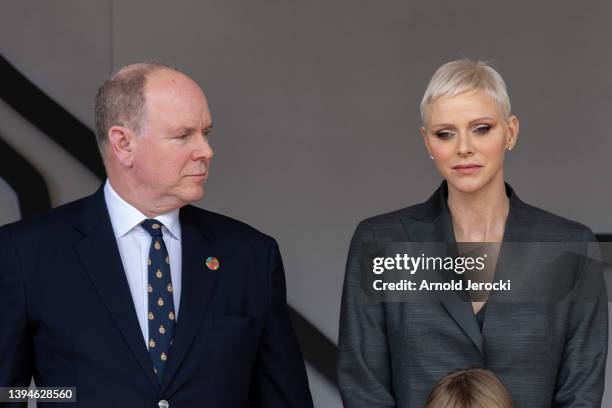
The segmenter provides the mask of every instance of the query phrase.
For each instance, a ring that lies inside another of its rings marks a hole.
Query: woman
[[[502,271],[515,274],[516,278],[531,278],[530,265],[521,265],[520,257],[505,257],[506,267],[496,261],[502,242],[578,242],[581,253],[587,253],[587,243],[596,240],[587,227],[523,203],[504,180],[504,156],[516,145],[519,128],[518,118],[512,115],[504,81],[495,70],[483,63],[462,60],[444,64],[432,77],[421,103],[422,135],[428,152],[444,181],[430,199],[424,203],[362,221],[355,232],[350,248],[343,292],[338,353],[338,377],[345,408],[362,407],[423,407],[430,389],[444,374],[461,367],[478,366],[489,368],[503,379],[518,407],[600,407],[607,349],[607,311],[605,301],[598,297],[593,302],[577,304],[525,304],[488,302],[489,293],[455,292],[457,301],[448,300],[418,304],[411,302],[369,302],[363,300],[361,261],[363,243],[408,242],[481,242],[496,243],[484,272],[488,281]],[[573,259],[568,262],[574,274],[579,274],[586,265]]]
[[[449,374],[439,381],[436,384],[429,395],[425,408],[514,408],[514,404],[507,390],[497,376],[491,371],[479,368],[469,368],[455,371]]]

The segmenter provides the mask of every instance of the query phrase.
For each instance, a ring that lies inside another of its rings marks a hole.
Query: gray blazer
[[[603,391],[605,363],[607,352],[607,305],[602,284],[593,300],[585,302],[495,303],[490,297],[481,333],[468,298],[458,292],[456,301],[448,300],[426,304],[399,302],[367,302],[361,286],[362,243],[409,242],[454,242],[452,220],[447,204],[447,187],[444,182],[427,202],[364,220],[358,226],[350,246],[342,298],[337,368],[340,388],[345,408],[423,407],[433,385],[448,373],[460,368],[479,366],[493,370],[506,385],[518,408],[551,407],[600,407]],[[523,203],[507,184],[510,207],[503,242],[574,242],[581,251],[587,253],[587,242],[596,241],[589,228]],[[517,258],[505,256],[503,244],[496,276],[500,269],[528,277],[530,270]],[[568,269],[573,276],[564,276],[565,280],[576,281],[588,258],[584,256]]]

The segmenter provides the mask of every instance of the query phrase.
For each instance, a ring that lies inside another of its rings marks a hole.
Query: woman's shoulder
[[[372,234],[378,238],[385,237],[385,239],[390,239],[400,241],[406,240],[406,227],[416,220],[428,218],[430,212],[426,202],[425,202],[368,217],[359,222],[356,229],[356,235],[365,234],[367,235]]]
[[[396,225],[402,222],[402,219],[411,218],[416,214],[420,214],[425,203],[420,203],[414,205],[375,215],[365,218],[359,223],[370,227],[377,228],[381,227],[383,228],[387,226]]]
[[[521,228],[529,231],[531,240],[533,241],[537,240],[545,242],[550,241],[594,241],[596,240],[590,228],[582,223],[569,219],[554,213],[520,201],[520,204],[511,208],[511,213],[509,223],[516,224],[511,226],[513,228]]]
[[[425,201],[405,207],[392,211],[383,213],[369,217],[360,222],[359,226],[367,227],[376,229],[394,227],[403,224],[411,223],[413,221],[432,221],[436,219],[444,213],[449,212],[446,203],[446,184],[444,181],[429,198]]]

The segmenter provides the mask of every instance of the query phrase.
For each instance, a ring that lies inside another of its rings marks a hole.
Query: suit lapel
[[[530,244],[526,243],[527,232],[529,231],[529,214],[526,214],[527,207],[518,197],[509,185],[506,185],[506,192],[510,199],[510,204],[508,216],[505,224],[503,240],[501,245],[497,267],[495,273],[494,280],[516,279],[518,284],[524,265],[525,259],[530,253],[529,248]],[[492,292],[489,299],[494,301],[498,298],[502,298],[511,299],[512,293],[506,294],[500,294],[496,292]]]
[[[206,266],[206,259],[210,256],[220,256],[214,252],[214,235],[205,232],[204,227],[199,225],[198,221],[193,213],[194,209],[190,206],[186,206],[180,211],[181,227],[182,265],[182,275],[180,307],[174,337],[174,345],[170,352],[168,363],[162,384],[161,393],[167,388],[192,344],[197,333],[200,328],[204,316],[209,306],[212,296],[218,271],[213,271]]]
[[[89,200],[75,225],[76,229],[83,233],[83,238],[74,244],[75,250],[79,257],[81,262],[98,292],[102,301],[105,305],[129,347],[142,368],[146,376],[155,387],[159,386],[142,334],[120,256],[101,187]]]
[[[482,333],[478,325],[467,291],[460,292],[454,291],[451,296],[445,296],[441,303],[454,320],[472,341],[480,352],[483,353],[483,340]],[[445,211],[434,223],[438,236],[444,238],[449,245],[445,251],[445,256],[458,256],[452,223],[452,219],[449,211]],[[445,280],[463,279],[463,275],[458,275],[453,271],[448,270],[442,273]]]
[[[448,256],[456,253],[455,240],[452,224],[452,219],[446,203],[446,182],[440,187],[429,200],[418,207],[414,213],[403,215],[402,221],[411,242],[416,243],[440,242],[451,244],[448,248],[440,253],[429,256]],[[483,354],[483,337],[473,312],[471,304],[465,293],[456,291],[444,297],[441,303],[453,319],[472,341],[479,351]],[[457,275],[451,271],[440,273],[446,280],[457,279]]]

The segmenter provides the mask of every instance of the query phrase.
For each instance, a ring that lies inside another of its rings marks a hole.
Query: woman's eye
[[[438,131],[437,133],[436,131],[436,136],[440,139],[444,140],[449,139],[453,136],[453,133],[452,133],[448,131]]]
[[[491,127],[490,125],[479,125],[481,126],[477,126],[474,130],[475,133],[480,134],[486,134],[490,131]]]
[[[185,139],[190,135],[186,134],[182,134],[184,135],[177,136],[176,139],[184,140]]]

